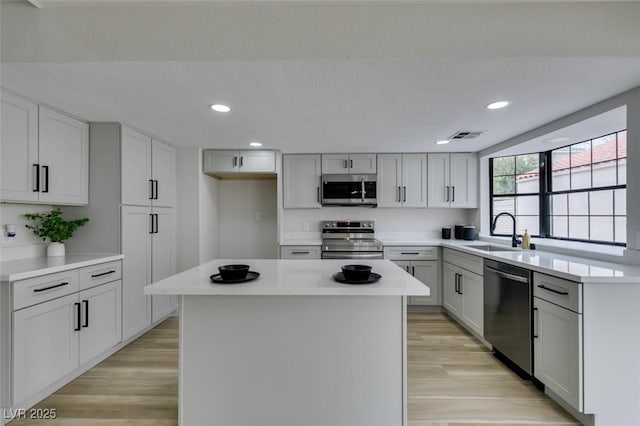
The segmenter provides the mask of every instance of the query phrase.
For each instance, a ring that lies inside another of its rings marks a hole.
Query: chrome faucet
[[[491,226],[491,231],[493,232],[494,231],[496,227],[497,219],[501,216],[505,215],[510,217],[512,219],[513,223],[512,245],[512,247],[517,247],[520,242],[521,244],[521,241],[517,239],[516,230],[516,221],[515,217],[511,214],[507,212],[502,212],[495,216],[495,217]]]

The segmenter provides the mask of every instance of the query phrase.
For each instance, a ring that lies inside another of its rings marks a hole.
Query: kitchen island
[[[332,274],[340,271],[341,266],[353,262],[348,260],[215,260],[148,286],[144,293],[181,296],[180,337],[179,419],[182,426],[211,425],[273,425],[390,426],[407,424],[406,367],[406,296],[429,295],[429,288],[388,260],[373,260],[365,262],[383,277],[376,283],[364,285],[339,284],[332,279]],[[252,270],[262,274],[258,280],[240,284],[212,284],[208,276],[217,273],[218,266],[233,263],[249,264]]]

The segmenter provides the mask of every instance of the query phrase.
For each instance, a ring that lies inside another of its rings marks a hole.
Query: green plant
[[[88,222],[89,218],[75,219],[77,220],[65,221],[62,217],[62,211],[55,209],[47,213],[26,214],[24,215],[28,220],[35,221],[34,225],[26,224],[26,228],[30,229],[45,242],[48,238],[50,242],[62,242],[72,237],[74,231]]]

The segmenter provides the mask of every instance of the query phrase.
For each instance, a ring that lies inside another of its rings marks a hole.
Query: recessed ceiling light
[[[249,145],[252,147],[261,147],[262,145],[262,143],[260,142],[254,141],[249,143]]]
[[[545,143],[557,143],[566,142],[570,140],[570,138],[568,137],[557,137],[555,138],[547,139],[542,142]]]
[[[214,104],[210,105],[210,107],[213,111],[220,112],[227,112],[231,111],[231,108],[229,106],[222,104]]]
[[[498,101],[496,102],[491,103],[487,105],[486,104],[486,108],[491,110],[500,109],[505,107],[509,105],[511,103],[508,101]]]
[[[441,145],[450,143],[450,141],[448,140],[440,140],[436,142],[436,144]]]

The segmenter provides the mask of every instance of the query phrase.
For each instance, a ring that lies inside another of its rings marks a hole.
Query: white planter
[[[64,256],[65,254],[65,245],[62,243],[58,242],[54,242],[47,245],[47,255],[48,257],[59,256]]]

